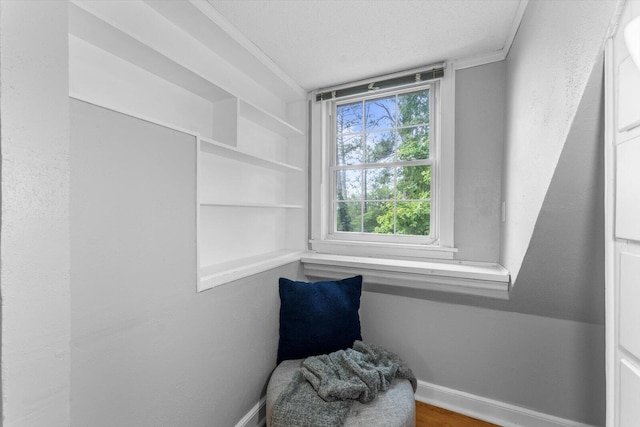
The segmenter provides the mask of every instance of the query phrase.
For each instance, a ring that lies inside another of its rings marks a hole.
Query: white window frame
[[[454,167],[454,107],[455,93],[454,88],[455,72],[452,66],[447,66],[442,78],[423,84],[417,84],[405,88],[412,91],[431,85],[432,95],[432,143],[433,160],[435,167],[432,171],[432,195],[435,199],[435,211],[432,215],[433,239],[429,240],[421,236],[412,237],[408,236],[379,235],[367,233],[333,233],[332,190],[333,179],[331,171],[335,146],[334,122],[336,101],[326,101],[312,104],[312,128],[316,130],[312,135],[312,148],[311,152],[312,176],[311,182],[320,180],[320,189],[311,188],[311,230],[310,247],[314,252],[341,255],[409,259],[453,259],[457,249],[453,246]],[[387,91],[388,94],[399,92],[399,89]],[[383,92],[376,92],[373,96],[379,96]],[[361,99],[361,95],[351,99]]]
[[[439,144],[433,142],[439,140],[437,125],[433,119],[438,116],[437,105],[439,82],[435,81],[408,88],[382,91],[362,96],[330,102],[330,117],[329,124],[331,128],[329,135],[329,159],[327,159],[329,179],[330,184],[327,188],[329,192],[330,208],[331,212],[326,213],[329,222],[327,240],[351,241],[425,244],[434,244],[437,240],[437,210],[431,213],[431,232],[429,236],[380,234],[359,232],[344,232],[336,231],[336,217],[334,208],[336,181],[336,172],[342,168],[365,167],[368,165],[348,165],[340,166],[336,164],[337,138],[336,120],[338,107],[356,101],[360,102],[383,97],[394,96],[425,90],[429,90],[431,99],[429,123],[430,129],[430,158],[415,163],[429,165],[432,171],[431,192],[431,201],[432,207],[438,205],[438,156]],[[378,168],[399,166],[395,163],[374,163]]]

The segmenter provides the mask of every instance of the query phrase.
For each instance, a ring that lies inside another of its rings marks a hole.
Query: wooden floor
[[[416,402],[416,427],[496,427],[496,425],[475,419],[421,402]]]

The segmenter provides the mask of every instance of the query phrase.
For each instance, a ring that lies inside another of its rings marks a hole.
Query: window
[[[311,137],[311,248],[314,252],[337,255],[414,259],[453,259],[456,250],[453,246],[453,227],[454,87],[454,71],[448,67],[448,72],[430,75],[428,80],[419,81],[419,74],[411,81],[404,81],[391,87],[395,79],[363,84],[316,92],[311,111],[312,132]],[[372,86],[381,88],[371,91]]]
[[[437,85],[433,84],[419,88],[335,103],[332,118],[333,131],[332,160],[330,164],[331,188],[331,198],[330,233],[334,238],[385,241],[434,242],[436,234],[433,224],[436,211],[431,209],[436,200],[432,195],[436,190],[434,151],[438,148],[434,141],[435,132],[432,125],[434,91]]]
[[[305,276],[316,279],[338,279],[360,274],[367,282],[387,286],[434,290],[504,299],[508,299],[510,283],[509,272],[498,264],[454,261],[457,250],[453,245],[454,195],[455,67],[450,62],[425,80],[421,74],[385,76],[381,82],[362,81],[313,92],[310,114],[310,250],[301,257]]]

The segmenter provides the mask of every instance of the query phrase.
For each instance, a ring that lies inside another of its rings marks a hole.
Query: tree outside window
[[[432,187],[433,163],[430,156],[431,124],[430,126],[431,98],[430,88],[344,103],[336,105],[336,139],[334,165],[332,169],[335,181],[334,196],[334,232],[351,233],[368,233],[386,235],[431,236]]]

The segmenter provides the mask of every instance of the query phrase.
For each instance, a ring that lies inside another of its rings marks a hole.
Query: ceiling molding
[[[525,13],[529,0],[520,0],[516,13],[513,20],[511,28],[507,36],[503,49],[493,53],[458,59],[452,62],[457,71],[458,70],[484,65],[505,60],[510,50]]]
[[[452,62],[454,68],[457,70],[485,65],[490,63],[502,61],[506,59],[506,55],[504,49],[493,53],[458,59]]]

